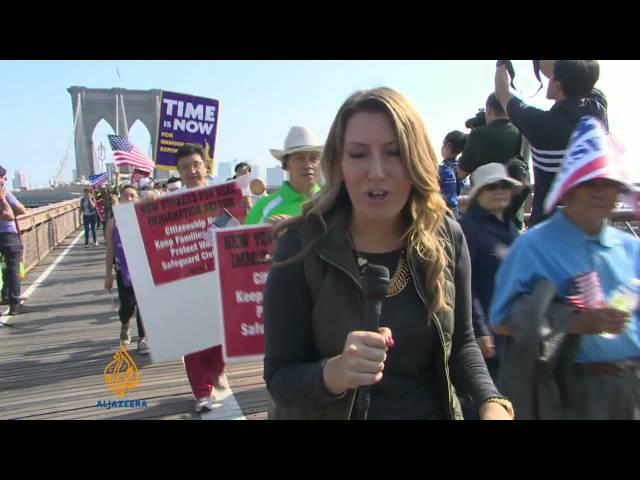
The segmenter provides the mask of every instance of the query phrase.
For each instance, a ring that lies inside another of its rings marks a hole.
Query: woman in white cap
[[[487,318],[494,289],[494,278],[501,263],[511,245],[519,234],[511,216],[507,214],[515,190],[522,187],[521,183],[509,176],[506,167],[499,163],[490,163],[477,168],[472,174],[473,187],[469,195],[471,203],[461,220],[461,225],[467,241],[470,255],[472,271],[472,317],[474,332],[492,378],[496,381],[499,364],[499,350],[496,346],[493,333],[488,326]]]
[[[282,167],[288,174],[289,180],[284,182],[278,191],[259,200],[248,213],[245,224],[271,223],[275,224],[288,218],[302,214],[302,205],[320,190],[318,183],[318,170],[320,158],[323,147],[319,145],[313,132],[306,127],[294,126],[290,130],[285,140],[283,150],[271,149],[271,154],[282,163]]]

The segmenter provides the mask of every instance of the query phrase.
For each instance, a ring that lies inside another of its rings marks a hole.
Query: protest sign
[[[263,294],[266,281],[271,265],[270,261],[272,253],[272,227],[268,225],[219,229],[215,233],[215,243],[216,270],[220,278],[220,312],[222,319],[225,362],[253,361],[262,359],[264,350]]]
[[[213,254],[210,247],[203,236],[213,223],[214,219],[226,209],[241,222],[246,215],[246,211],[240,204],[242,196],[234,181],[220,185],[190,190],[183,190],[178,193],[162,196],[157,201],[137,203],[135,209],[147,257],[155,284],[158,285],[214,270]]]
[[[225,184],[195,189],[189,189],[162,196],[155,200],[122,204],[114,208],[116,222],[122,242],[139,308],[142,316],[153,362],[171,361],[186,354],[222,344],[221,320],[219,312],[219,278],[216,274],[213,256],[213,248],[203,241],[203,235],[225,208],[241,221],[247,215],[241,204],[241,194],[234,181]]]
[[[160,111],[156,154],[155,158],[156,168],[166,170],[175,170],[175,155],[179,148],[187,144],[200,145],[205,151],[205,163],[207,167],[207,175],[213,176],[215,142],[218,122],[219,100],[171,92],[163,91],[160,103]]]

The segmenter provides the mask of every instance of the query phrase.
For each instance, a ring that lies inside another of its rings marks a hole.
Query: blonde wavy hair
[[[341,164],[343,155],[345,130],[351,117],[357,112],[385,113],[397,136],[402,159],[413,184],[408,200],[402,211],[406,227],[402,238],[406,239],[408,251],[417,255],[424,262],[426,274],[426,291],[431,293],[431,311],[435,312],[447,306],[444,293],[444,271],[446,267],[447,257],[437,231],[446,214],[447,207],[440,193],[437,157],[424,124],[419,114],[405,97],[391,88],[383,87],[354,93],[341,106],[331,127],[321,159],[321,169],[326,182],[319,194],[304,206],[302,217],[307,220],[312,216],[317,216],[326,229],[325,214],[350,202],[343,181]]]

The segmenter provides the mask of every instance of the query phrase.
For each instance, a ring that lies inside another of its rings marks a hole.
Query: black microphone
[[[379,328],[382,306],[382,302],[387,292],[389,284],[389,269],[383,266],[371,264],[366,264],[362,270],[363,282],[363,286],[366,302],[366,307],[365,327],[367,331],[377,332]],[[371,394],[371,386],[364,386],[359,388],[358,403],[358,409],[359,419],[363,420],[367,419],[370,404]]]

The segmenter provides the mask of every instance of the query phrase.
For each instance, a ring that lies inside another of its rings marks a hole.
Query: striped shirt
[[[544,201],[550,189],[556,174],[560,171],[562,163],[570,137],[580,118],[585,115],[591,115],[603,122],[608,131],[607,117],[602,94],[595,90],[593,94],[584,99],[570,98],[557,102],[548,112],[528,105],[516,97],[512,98],[507,105],[507,112],[510,120],[521,132],[530,144],[534,178],[534,195],[530,227],[546,219],[543,213],[543,207]]]

